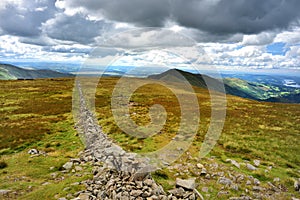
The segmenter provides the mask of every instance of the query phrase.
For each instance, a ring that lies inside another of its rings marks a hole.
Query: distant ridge
[[[27,79],[47,78],[72,77],[74,76],[71,74],[61,73],[56,71],[48,70],[34,70],[24,69],[13,65],[7,64],[0,64],[0,80],[8,80]]]
[[[224,82],[223,84],[221,80],[220,80],[210,77],[206,75],[199,74],[195,74],[177,69],[171,69],[167,71],[160,74],[147,76],[149,77],[147,78],[153,79],[178,82],[182,80],[183,76],[191,85],[199,87],[208,89],[207,84],[205,83],[209,83],[210,89],[212,89],[216,91],[222,92],[223,91],[223,87],[228,95],[229,94],[241,97],[246,98],[257,100],[260,100],[255,97],[247,93],[236,88],[232,87],[228,85]]]

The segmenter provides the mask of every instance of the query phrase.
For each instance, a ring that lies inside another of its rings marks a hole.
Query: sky
[[[221,69],[236,70],[270,70],[274,69],[289,70],[300,70],[300,0],[294,0],[178,0],[55,0],[0,0],[0,62],[4,63],[25,62],[42,62],[83,63],[94,49],[100,46],[109,38],[120,33],[138,28],[154,27],[163,29],[154,29],[135,35],[132,31],[130,36],[122,37],[122,45],[131,45],[140,46],[147,45],[144,40],[158,41],[164,44],[182,46],[182,41],[178,38],[172,36],[168,30],[181,34],[193,40],[199,48],[209,55],[211,61],[210,65]],[[139,60],[150,59],[159,54],[154,50],[145,55],[127,56],[126,61],[119,63],[125,65],[132,65]],[[170,63],[176,63],[176,59],[169,55],[160,54],[160,61],[175,59]],[[134,43],[130,43],[133,37],[135,38]]]

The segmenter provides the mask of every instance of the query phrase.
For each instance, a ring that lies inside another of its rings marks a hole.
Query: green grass
[[[31,81],[0,81],[0,157],[0,161],[7,163],[7,167],[0,169],[0,188],[16,190],[25,193],[19,198],[24,199],[56,199],[79,190],[81,186],[71,186],[69,184],[88,178],[84,177],[66,176],[64,180],[59,182],[52,180],[50,174],[57,171],[71,157],[77,157],[77,153],[84,148],[75,130],[71,112],[72,106],[72,91],[74,84],[74,79],[42,79]],[[199,159],[198,157],[202,142],[209,126],[211,111],[208,91],[195,87],[199,101],[200,113],[200,120],[199,129],[193,143],[188,150],[189,154],[184,153],[174,164],[190,164],[187,168],[187,173],[177,170],[163,169],[153,174],[153,177],[167,189],[174,187],[176,177],[196,176],[202,184],[198,188],[200,192],[204,186],[209,188],[210,198],[215,198],[222,186],[215,184],[215,180],[208,181],[202,177],[198,177],[196,167],[199,162],[205,165],[217,163],[226,171],[233,173],[241,173],[258,178],[264,185],[275,177],[279,177],[289,192],[293,193],[293,180],[300,177],[300,154],[299,150],[300,142],[300,107],[296,104],[288,104],[257,102],[232,96],[228,96],[227,114],[224,128],[222,134],[215,147],[206,158]],[[100,124],[108,135],[126,150],[136,152],[151,152],[168,144],[178,131],[180,120],[179,104],[175,95],[169,90],[157,84],[147,84],[140,88],[131,96],[129,107],[131,119],[140,125],[146,125],[151,121],[148,112],[150,107],[155,104],[162,104],[169,114],[166,123],[161,131],[156,135],[144,139],[140,139],[127,135],[115,124],[111,109],[111,95],[118,78],[105,78],[100,81],[96,94],[96,112]],[[228,158],[242,162],[257,159],[261,160],[260,170],[254,172],[248,171],[244,165],[239,169],[232,169],[231,164],[224,162]],[[48,156],[31,158],[26,152],[31,148],[36,148],[48,152]],[[243,185],[239,191],[230,190],[230,195],[239,195],[249,186]],[[145,83],[149,83],[145,79],[134,79]],[[50,182],[50,185],[42,186],[42,182]],[[63,191],[67,187],[71,187],[71,191]],[[86,166],[86,171],[90,171],[90,166]],[[32,191],[27,191],[29,186],[32,186]],[[273,170],[268,170],[271,165]],[[50,167],[55,167],[51,172]]]
[[[57,199],[85,188],[81,185],[77,186],[70,185],[73,183],[88,179],[92,175],[84,175],[85,171],[90,173],[91,169],[90,165],[85,167],[81,177],[78,177],[73,174],[62,174],[59,170],[63,164],[67,162],[71,158],[77,157],[78,152],[85,149],[75,129],[71,111],[72,105],[72,91],[74,79],[43,79],[31,81],[0,81],[1,88],[0,95],[0,104],[4,106],[0,110],[0,160],[6,163],[7,167],[0,169],[0,188],[16,191],[18,194],[17,199]],[[47,152],[47,156],[32,157],[26,152],[32,148],[37,148],[38,150]],[[57,173],[59,177],[64,177],[64,180],[58,181],[51,178],[51,173]],[[49,182],[49,185],[41,185],[45,182]],[[70,187],[69,191],[63,189]]]
[[[272,181],[274,177],[279,177],[292,193],[293,189],[293,183],[291,179],[300,177],[300,153],[299,149],[300,143],[300,107],[296,104],[285,104],[260,102],[248,100],[233,96],[227,96],[227,114],[223,131],[221,136],[217,144],[210,154],[210,156],[215,156],[220,164],[225,165],[225,169],[229,169],[231,165],[221,160],[225,157],[235,159],[241,162],[244,160],[253,161],[255,158],[261,160],[261,170],[254,172],[249,172],[244,165],[239,171],[258,178],[263,182]],[[175,136],[179,126],[180,120],[180,110],[176,97],[167,89],[155,84],[148,84],[146,80],[137,80],[147,84],[142,87],[135,91],[131,98],[129,106],[132,120],[140,125],[144,125],[150,122],[148,111],[151,105],[160,104],[167,110],[168,116],[167,122],[159,134],[145,139],[138,140],[127,135],[121,130],[116,125],[110,109],[110,103],[111,93],[117,80],[116,78],[106,78],[100,82],[96,95],[96,109],[99,121],[106,133],[124,148],[136,152],[150,152],[162,147],[170,142],[171,138]],[[203,140],[208,128],[210,120],[210,102],[208,94],[206,90],[198,88],[194,88],[198,95],[201,117],[200,128],[189,151],[193,157],[197,158]],[[174,174],[179,172],[170,173],[166,168],[161,172],[169,175],[167,180],[158,176],[154,176],[166,188],[170,188],[170,180],[175,180]],[[188,159],[183,155],[180,159],[182,163],[197,163]],[[265,173],[266,168],[273,165],[273,169],[269,172]],[[209,162],[202,158],[201,162]],[[213,186],[208,183],[209,188]]]

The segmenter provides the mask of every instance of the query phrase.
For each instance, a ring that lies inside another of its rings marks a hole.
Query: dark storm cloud
[[[233,34],[237,33],[252,34],[259,33],[266,30],[283,29],[287,28],[291,23],[299,20],[300,12],[300,0],[79,0],[75,1],[67,0],[67,6],[72,7],[83,7],[92,12],[99,12],[111,20],[126,22],[144,26],[163,26],[166,20],[172,20],[185,27],[198,29],[204,31],[216,34]]]
[[[201,1],[191,0],[186,3],[188,1],[179,0],[175,0],[174,9],[174,19],[180,24],[184,26],[195,28],[209,32],[221,34],[232,34],[236,33],[253,34],[259,33],[263,31],[277,29],[285,29],[293,22],[299,18],[300,14],[299,10],[300,6],[300,1],[296,0],[222,0],[214,5],[207,3],[203,3],[209,1]]]
[[[133,23],[145,26],[164,26],[164,19],[167,19],[169,16],[171,7],[169,2],[165,0],[79,0],[77,1],[68,1],[68,6],[73,7],[84,7],[88,10],[95,13],[99,12],[103,14],[111,20]]]
[[[0,24],[1,34],[30,37],[31,36],[35,36],[39,35],[41,31],[40,28],[43,22],[54,16],[55,10],[55,0],[50,1],[28,1],[22,5],[17,5],[10,3],[6,4],[4,8],[0,8]]]
[[[90,20],[85,16],[81,14],[77,14],[70,16],[61,13],[56,15],[56,17],[47,21],[44,25],[43,29],[44,33],[53,39],[72,41],[77,42],[82,44],[86,44],[93,43],[95,38],[96,37],[102,34],[102,32],[110,29],[110,24],[102,20],[94,21],[95,20]]]

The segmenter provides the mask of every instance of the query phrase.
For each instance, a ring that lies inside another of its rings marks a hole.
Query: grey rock
[[[258,186],[253,186],[252,190],[253,188],[253,191],[259,192],[264,190],[262,187]]]
[[[201,169],[205,167],[200,163],[199,163],[195,166],[197,166],[197,168]]]
[[[176,188],[168,191],[169,193],[177,197],[183,197],[185,191],[184,190],[184,189],[180,187],[181,188]]]
[[[136,197],[140,196],[143,192],[142,190],[132,190],[130,193],[130,195]]]
[[[255,178],[253,181],[254,185],[260,185],[260,181],[259,180]]]
[[[80,193],[78,197],[78,199],[83,200],[89,200],[89,198],[91,194],[89,193]]]
[[[192,190],[195,189],[196,186],[195,181],[196,178],[184,179],[176,178],[176,185],[184,188]]]
[[[259,167],[260,164],[260,160],[253,160],[254,166]]]
[[[78,171],[82,171],[83,169],[83,168],[79,166],[75,166],[75,171],[77,172]]]
[[[280,178],[276,177],[273,179],[273,182],[280,182]]]
[[[62,166],[65,170],[71,170],[73,166],[73,162],[68,162],[66,163]]]
[[[28,154],[32,155],[36,155],[40,153],[39,152],[37,149],[30,149],[28,152]]]
[[[232,184],[231,187],[232,190],[238,191],[239,189],[238,185],[236,184]]]
[[[246,165],[247,169],[252,171],[257,170],[255,169],[257,168],[252,165],[248,163]]]
[[[218,181],[219,184],[227,185],[231,185],[232,183],[233,182],[229,179],[225,177],[220,177]]]

